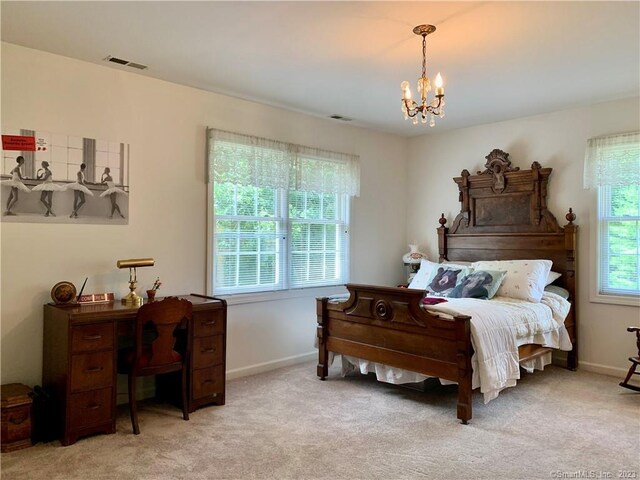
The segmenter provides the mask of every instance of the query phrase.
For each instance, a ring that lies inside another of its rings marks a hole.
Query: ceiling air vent
[[[144,65],[132,62],[128,62],[127,66],[138,69],[143,70],[149,68],[145,65]]]
[[[110,62],[125,66],[131,67],[136,69],[143,70],[149,68],[145,65],[144,65],[137,63],[132,62],[109,55],[103,60]]]
[[[330,115],[329,118],[343,121],[348,122],[352,121],[352,119],[347,117],[342,116],[337,114],[332,114],[334,115]]]

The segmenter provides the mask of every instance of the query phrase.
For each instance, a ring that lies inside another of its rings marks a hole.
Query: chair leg
[[[189,420],[189,408],[187,400],[188,397],[187,392],[187,368],[184,366],[181,372],[183,374],[181,375],[182,379],[182,398],[183,420]]]
[[[138,435],[140,432],[138,421],[137,409],[136,394],[136,376],[132,374],[129,374],[129,402],[131,421],[134,434]]]
[[[623,382],[619,383],[620,386],[636,391],[640,391],[640,387],[633,385],[628,384],[628,382],[631,378],[634,373],[635,375],[635,371],[638,365],[639,364],[632,363],[632,365],[629,370],[626,377]]]

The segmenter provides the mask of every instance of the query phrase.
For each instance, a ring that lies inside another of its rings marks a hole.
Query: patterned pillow
[[[473,266],[474,270],[495,270],[507,272],[505,277],[497,292],[497,296],[503,296],[512,298],[526,300],[535,303],[539,303],[544,291],[545,283],[552,265],[551,260],[505,260],[503,261],[484,261],[474,262]]]
[[[460,280],[471,272],[469,268],[459,266],[455,267],[445,265],[434,268],[428,280],[426,291],[427,295],[432,296],[446,296],[462,281]]]
[[[457,298],[468,298],[491,299],[496,293],[506,275],[506,271],[474,270],[462,279],[460,283],[448,294],[448,297]]]
[[[442,264],[435,263],[423,258],[421,259],[420,268],[407,287],[413,289],[426,290],[429,283],[432,272],[440,266],[443,266],[451,268],[455,267],[460,269],[469,268],[470,262],[466,265],[457,263],[450,263],[446,261]]]

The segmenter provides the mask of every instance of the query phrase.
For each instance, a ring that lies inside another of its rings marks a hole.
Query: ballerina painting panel
[[[24,129],[2,128],[2,152],[0,176],[0,187],[3,210],[2,221],[32,223],[36,222],[55,223],[128,224],[130,190],[129,179],[129,144],[75,135],[67,135]]]

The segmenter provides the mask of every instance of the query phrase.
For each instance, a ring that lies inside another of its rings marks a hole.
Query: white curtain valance
[[[208,132],[209,150],[209,180],[223,183],[227,182],[236,184],[324,193],[346,194],[359,197],[360,181],[359,156],[340,153],[209,128]]]
[[[588,139],[584,165],[584,188],[607,186],[640,184],[640,132],[632,132]]]

